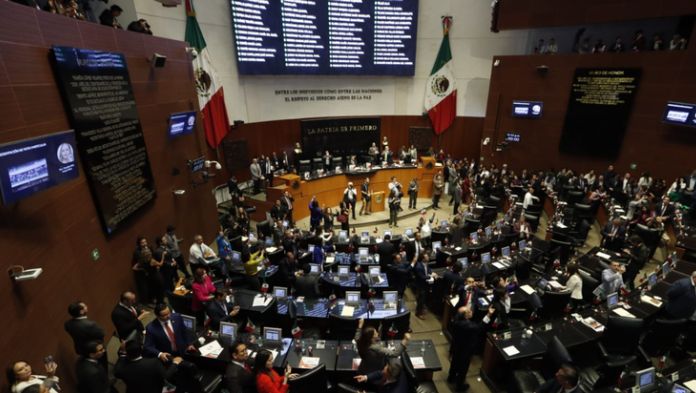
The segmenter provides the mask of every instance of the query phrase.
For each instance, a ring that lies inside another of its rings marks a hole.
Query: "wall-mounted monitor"
[[[7,143],[0,146],[0,192],[5,205],[11,204],[43,190],[60,184],[78,177],[77,154],[75,135],[72,130],[59,133]]]
[[[514,117],[533,118],[537,118],[541,117],[543,109],[543,102],[535,101],[524,101],[514,100],[512,106],[512,116]]]
[[[169,118],[168,129],[168,136],[172,138],[192,133],[195,129],[196,119],[196,111],[190,111],[186,112],[175,113],[171,114]]]
[[[665,111],[663,118],[663,123],[685,126],[696,127],[696,104],[673,102],[668,102]]]

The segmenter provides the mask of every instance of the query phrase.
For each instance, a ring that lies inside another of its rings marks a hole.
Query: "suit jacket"
[[[451,345],[451,352],[454,353],[471,355],[479,343],[482,331],[483,331],[482,326],[480,323],[464,318],[465,317],[457,312],[451,324],[453,341]]]
[[[127,387],[126,393],[161,393],[166,379],[176,374],[177,366],[173,365],[167,370],[159,359],[149,358],[142,358],[133,361],[128,360],[124,357],[120,357],[114,368],[114,376],[124,381]]]
[[[302,275],[304,276],[297,277],[294,284],[295,296],[304,296],[308,298],[316,298],[320,297],[319,284],[319,276],[313,275]]]
[[[686,277],[674,282],[667,292],[667,299],[666,310],[671,317],[675,318],[690,318],[696,310],[696,291],[694,288],[691,277]]]
[[[102,328],[98,326],[96,322],[85,318],[83,319],[77,319],[73,318],[65,322],[64,327],[66,331],[72,337],[76,353],[84,356],[88,356],[87,349],[85,347],[88,342],[96,340],[103,341],[104,339],[104,332]]]
[[[110,384],[107,372],[101,364],[91,361],[84,357],[80,356],[77,361],[75,370],[78,384],[78,392],[83,393],[110,393]]]
[[[227,311],[216,301],[210,301],[206,307],[206,313],[211,320],[210,325],[210,330],[218,330],[219,328],[220,322],[224,322],[233,321],[229,313],[233,309],[234,305],[226,302]]]
[[[427,281],[429,277],[426,273],[426,267],[424,263],[419,261],[414,266],[413,270],[415,277],[415,286],[418,288],[426,288],[429,286]]]
[[[227,367],[224,376],[224,385],[230,393],[256,393],[255,378],[253,373],[233,362],[230,362]]]
[[[462,191],[461,187],[456,187],[455,185],[453,193],[454,203],[458,203],[457,204],[461,203],[462,199]]]
[[[557,382],[555,378],[552,378],[540,386],[534,393],[553,393],[564,392],[561,385]],[[572,390],[571,393],[583,393],[583,390],[578,386],[576,386],[575,390]]]
[[[261,167],[258,163],[256,164],[252,163],[250,166],[250,170],[252,177],[253,180],[261,179],[262,175],[263,176],[262,172]]]
[[[377,252],[380,258],[380,266],[385,267],[393,262],[393,256],[395,248],[391,241],[386,241],[386,240],[381,242],[381,243],[377,245]]]
[[[144,332],[144,327],[141,321],[129,310],[119,304],[117,304],[112,311],[111,316],[112,321],[116,329],[119,338],[124,339],[134,330],[140,332]],[[140,310],[136,309],[136,314],[138,314]]]
[[[153,357],[157,357],[160,352],[165,352],[176,356],[184,354],[188,345],[185,332],[185,327],[181,315],[174,313],[170,315],[171,324],[173,329],[177,346],[177,351],[173,351],[168,337],[162,325],[157,318],[147,326],[143,352],[144,356]]]

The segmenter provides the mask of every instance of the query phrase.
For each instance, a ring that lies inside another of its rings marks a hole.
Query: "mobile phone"
[[[49,356],[44,357],[44,362],[45,364],[49,364],[54,362],[54,359],[52,355],[47,355]]]

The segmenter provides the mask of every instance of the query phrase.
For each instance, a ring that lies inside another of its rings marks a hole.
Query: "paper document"
[[[693,379],[689,381],[684,383],[684,386],[691,390],[692,392],[696,392],[696,379]]]
[[[202,356],[215,359],[219,356],[223,349],[223,347],[215,340],[207,344],[200,347],[199,350]]]
[[[300,361],[299,364],[299,368],[307,369],[311,369],[316,367],[319,365],[320,359],[319,357],[311,357],[303,356]]]
[[[549,280],[549,285],[554,289],[560,290],[566,288],[561,284],[556,281],[551,280],[550,282]]]
[[[640,298],[643,303],[649,304],[655,307],[660,308],[663,302],[650,296],[644,295],[643,294]]]
[[[612,311],[620,316],[630,318],[635,318],[635,316],[633,314],[621,307],[616,307],[618,308],[614,308]]]
[[[326,263],[334,263],[335,261],[335,257],[333,256],[327,256],[326,259]]]
[[[534,288],[533,288],[529,285],[525,284],[520,287],[520,289],[526,293],[526,294],[530,295],[534,293],[535,292]]]
[[[604,330],[604,326],[593,318],[592,317],[588,317],[583,319],[582,318],[581,322],[596,332],[601,332]]]
[[[278,250],[278,249],[279,248],[271,246],[273,247],[267,247],[266,250],[267,253],[273,253]]]
[[[352,306],[344,305],[341,314],[341,316],[348,317],[353,317],[355,308]]]
[[[509,356],[514,356],[520,353],[518,349],[513,345],[514,346],[510,346],[503,348],[504,353]]]
[[[452,307],[455,307],[459,301],[459,295],[456,295],[450,298],[450,303]]]
[[[499,269],[503,270],[507,268],[506,267],[503,263],[499,262],[494,262],[493,265],[494,266]]]
[[[609,260],[611,257],[610,255],[602,252],[598,252],[597,251],[596,256],[603,259]]]
[[[426,367],[425,364],[423,357],[410,357],[411,361],[414,368],[415,369],[422,369]]]
[[[261,294],[257,294],[254,298],[253,300],[252,307],[255,307],[266,306],[272,302],[273,298],[273,297],[269,295],[265,296]]]

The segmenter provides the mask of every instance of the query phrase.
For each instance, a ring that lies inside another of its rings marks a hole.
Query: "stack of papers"
[[[299,368],[306,369],[311,369],[317,367],[319,364],[320,358],[318,357],[311,357],[303,356],[300,361],[299,364]]]
[[[426,367],[425,364],[423,357],[410,357],[411,361],[414,368],[415,369],[422,369]]]
[[[257,307],[264,306],[264,307],[271,303],[273,299],[273,297],[269,295],[264,296],[263,294],[257,294],[254,298],[253,300],[252,307]]]
[[[612,311],[622,317],[632,318],[636,318],[635,317],[633,314],[621,307],[617,307],[612,310]]]
[[[610,255],[602,252],[598,252],[597,251],[596,256],[603,259],[609,260],[611,257]]]
[[[651,296],[646,295],[642,295],[640,299],[644,303],[646,303],[658,308],[660,308],[662,304],[662,301],[655,298]]]
[[[509,356],[514,356],[520,353],[520,351],[513,345],[511,346],[510,346],[503,348],[504,353]]]
[[[583,319],[582,318],[581,322],[596,332],[603,332],[604,328],[604,326],[593,318],[592,317],[588,317]]]
[[[327,256],[326,259],[326,263],[334,263],[335,261],[335,257],[333,256]]]
[[[550,286],[554,289],[559,290],[564,289],[565,287],[556,281],[554,281],[552,280],[548,282]]]
[[[459,295],[456,295],[450,298],[450,303],[452,307],[455,307],[459,301]]]
[[[535,292],[534,288],[533,288],[529,285],[525,284],[520,287],[520,289],[526,293],[526,294],[530,295],[534,293]]]
[[[684,383],[684,386],[691,390],[692,392],[696,392],[696,379],[694,379]]]
[[[341,314],[341,316],[348,317],[353,317],[354,313],[354,307],[352,306],[344,305]]]
[[[494,262],[493,265],[494,266],[499,269],[503,270],[507,267],[502,263],[500,262]]]
[[[215,339],[209,343],[200,347],[199,350],[202,356],[210,358],[217,359],[221,352],[222,352],[223,348]]]
[[[278,248],[273,246],[271,247],[267,247],[266,250],[267,253],[273,253],[278,250]]]

